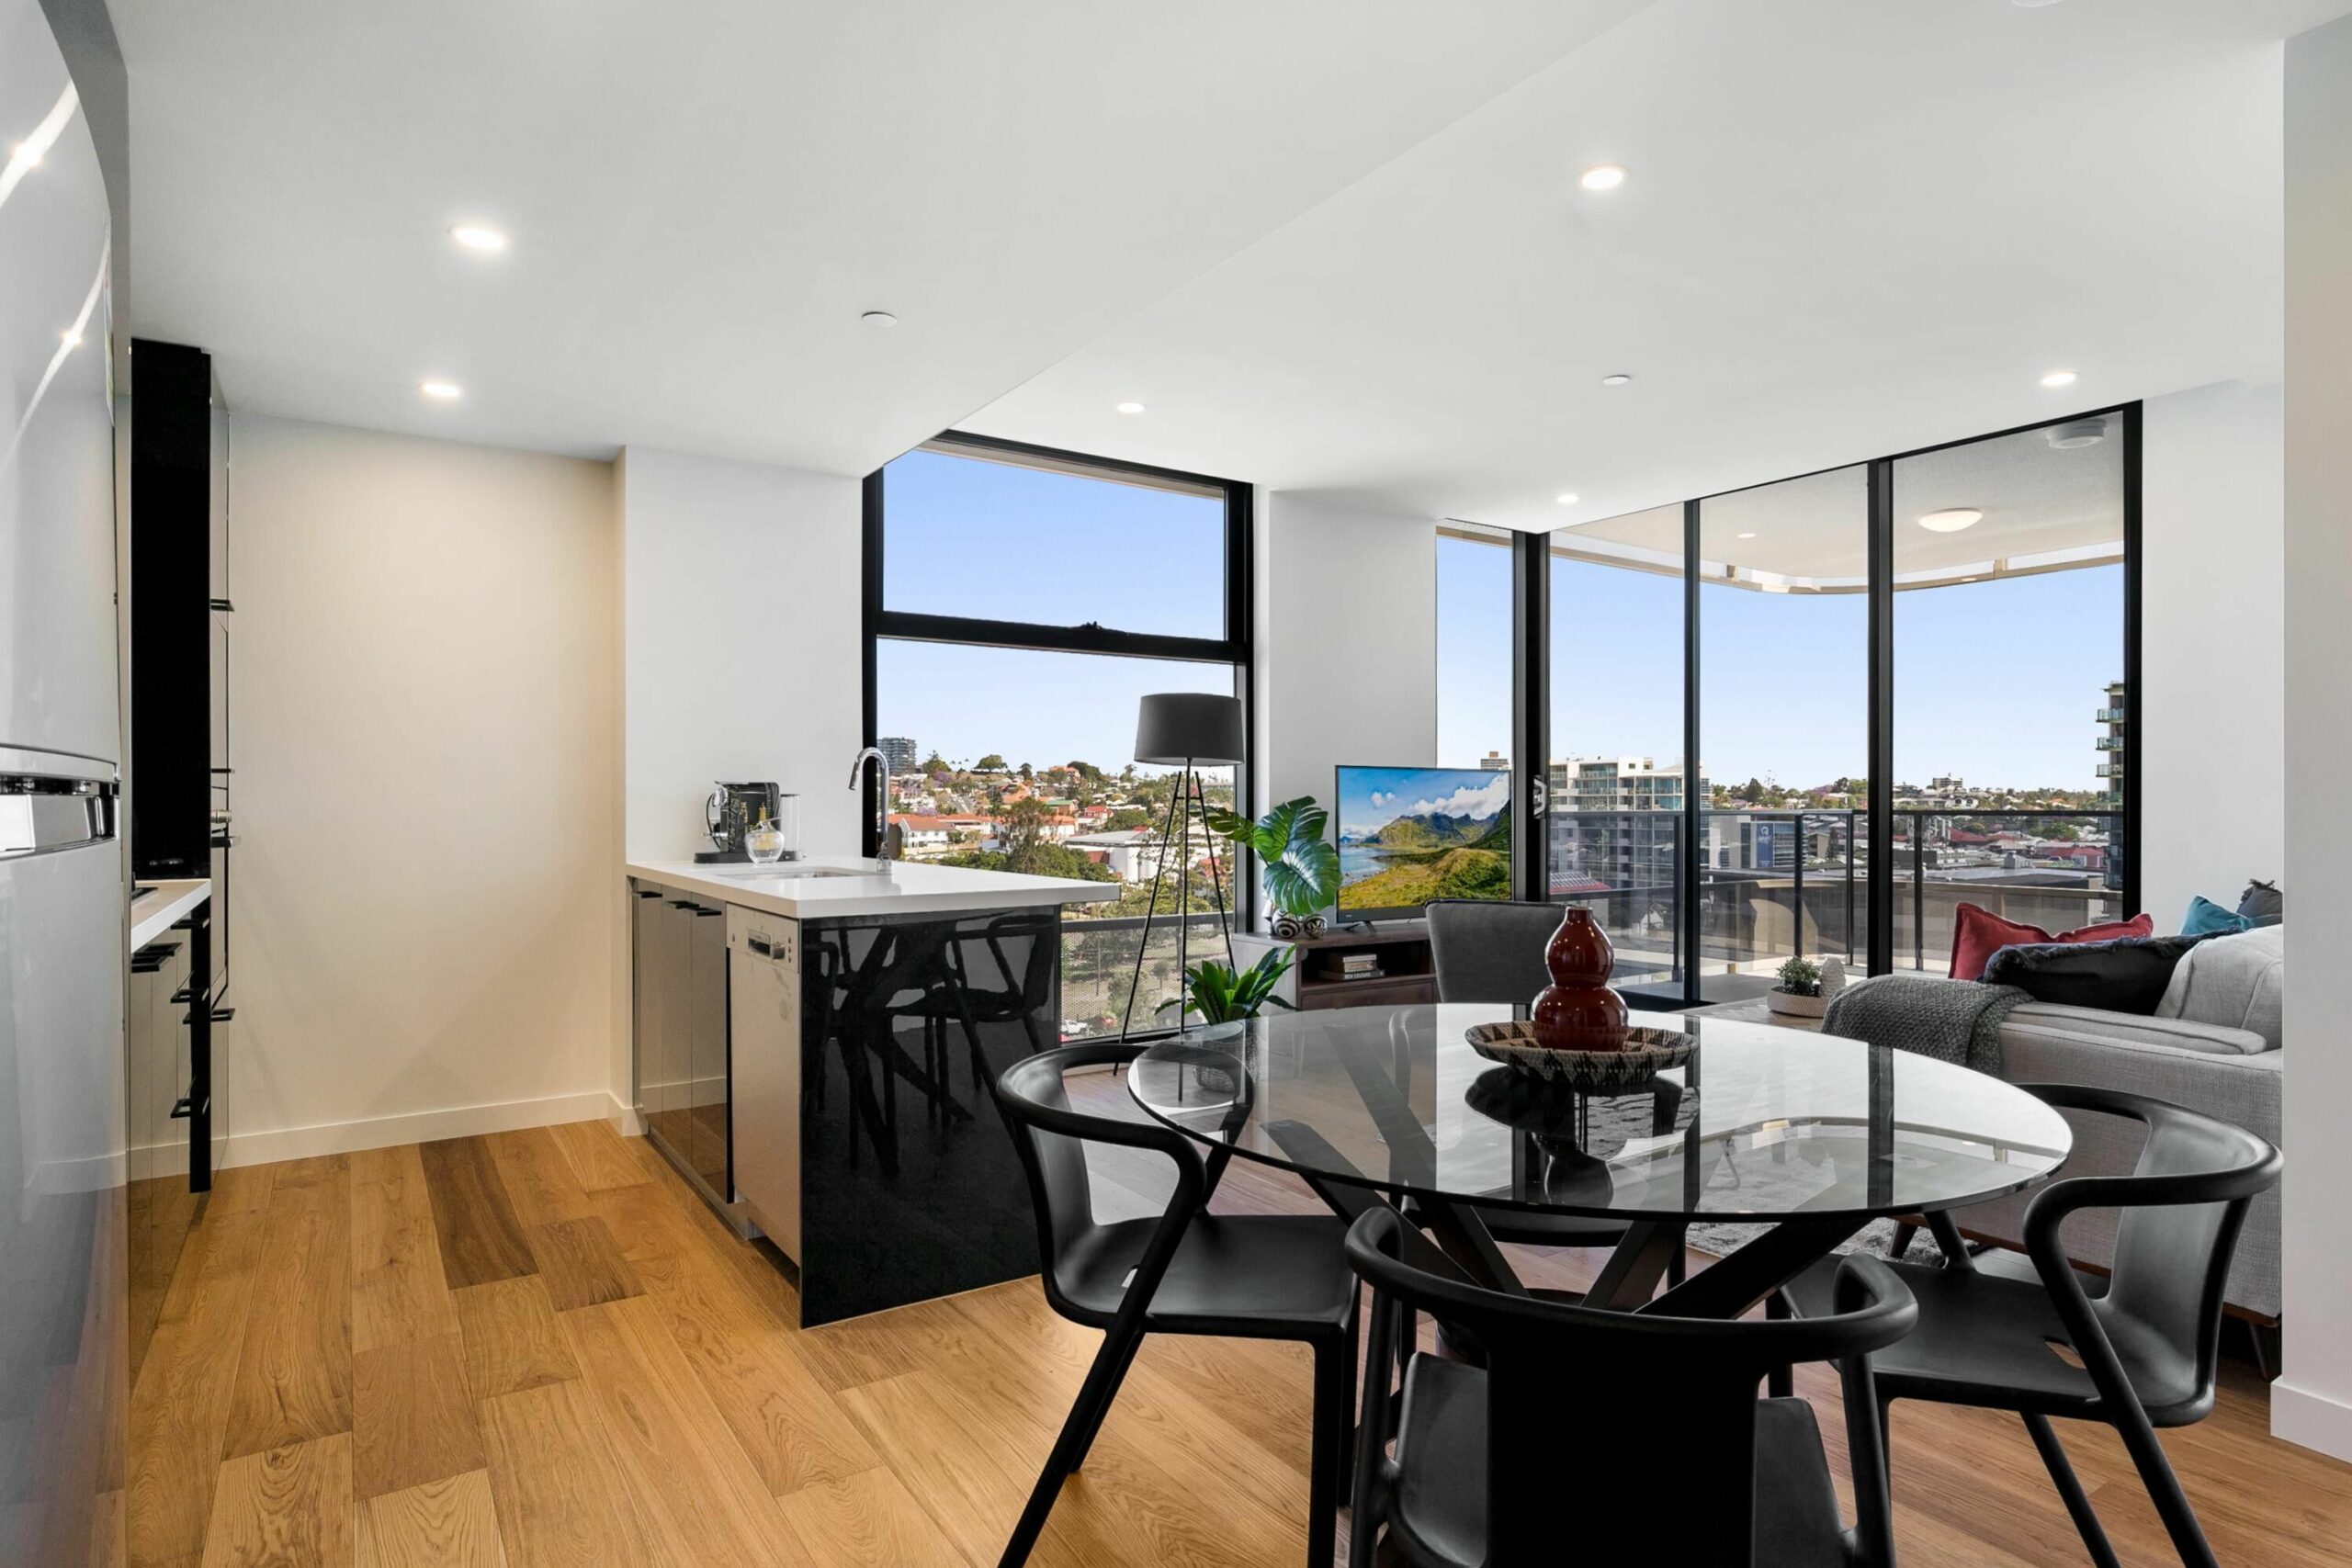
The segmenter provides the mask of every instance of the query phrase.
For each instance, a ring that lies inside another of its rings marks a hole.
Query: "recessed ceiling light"
[[[423,396],[438,400],[454,400],[463,396],[462,388],[454,382],[439,379],[426,379],[418,383],[418,389]]]
[[[1609,387],[1617,387],[1629,384],[1633,379],[1631,375],[1623,373],[1611,373],[1601,378],[1601,385]]]
[[[68,328],[62,334],[62,343],[69,348],[77,347],[83,343],[83,333],[79,328]]]
[[[1980,509],[1965,507],[1934,510],[1917,518],[1918,525],[1930,531],[1941,533],[1955,533],[1973,526],[1982,520],[1984,513]]]
[[[1555,502],[1562,505],[1572,505],[1577,503],[1578,496],[1574,492],[1563,492],[1555,496]]]
[[[2049,389],[2058,389],[2073,385],[2078,378],[2076,371],[2069,369],[2057,369],[2044,374],[2040,379],[2040,385]]]
[[[38,166],[42,162],[43,149],[28,141],[16,144],[12,149],[10,162],[23,167]]]
[[[1139,415],[1146,412],[1146,405],[1138,401],[1128,400],[1116,404],[1116,412],[1123,415]]]
[[[1617,189],[1627,179],[1627,171],[1621,165],[1604,164],[1588,168],[1579,176],[1578,184],[1587,191],[1602,192]]]
[[[898,318],[890,312],[880,310],[872,310],[863,313],[860,319],[864,324],[871,328],[887,328],[895,327],[898,323]]]
[[[1755,538],[1757,535],[1754,531],[1737,533],[1736,539],[1744,540]]]
[[[448,231],[452,240],[462,247],[482,253],[499,253],[507,249],[509,243],[505,234],[495,229],[481,225],[461,224],[451,228]]]

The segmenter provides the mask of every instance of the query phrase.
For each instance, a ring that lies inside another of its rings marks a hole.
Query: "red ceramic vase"
[[[1530,1020],[1538,1043],[1548,1048],[1600,1052],[1623,1050],[1628,1038],[1628,1008],[1623,997],[1607,984],[1613,965],[1613,950],[1588,907],[1570,905],[1546,947],[1545,963],[1553,981],[1533,1000]]]

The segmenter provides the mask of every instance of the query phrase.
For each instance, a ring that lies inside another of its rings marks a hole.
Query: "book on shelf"
[[[1349,981],[1383,977],[1385,972],[1375,964],[1368,967],[1344,966],[1328,971],[1327,977],[1337,980]]]

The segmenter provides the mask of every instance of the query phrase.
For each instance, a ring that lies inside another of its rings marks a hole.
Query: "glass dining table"
[[[1880,1217],[1938,1214],[2024,1189],[2051,1176],[2070,1153],[2071,1129],[2057,1111],[2000,1078],[1913,1053],[1741,1021],[1636,1012],[1632,1022],[1695,1036],[1689,1060],[1643,1083],[1588,1093],[1541,1082],[1479,1056],[1466,1034],[1475,1025],[1525,1019],[1524,1007],[1442,1004],[1284,1013],[1170,1039],[1145,1051],[1129,1072],[1130,1093],[1148,1114],[1224,1154],[1294,1171],[1344,1218],[1373,1203],[1410,1199],[1415,1215],[1462,1274],[1492,1289],[1525,1292],[1483,1217],[1499,1212],[1547,1213],[1624,1221],[1623,1235],[1584,1299],[1590,1305],[1694,1316],[1738,1316]],[[1758,1233],[1661,1294],[1657,1287],[1692,1224],[1753,1223]]]

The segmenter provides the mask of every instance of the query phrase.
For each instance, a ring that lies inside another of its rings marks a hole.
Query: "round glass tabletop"
[[[1586,1093],[1540,1084],[1477,1055],[1464,1033],[1475,1025],[1525,1018],[1524,1007],[1442,1004],[1277,1014],[1163,1042],[1142,1054],[1129,1073],[1131,1093],[1150,1115],[1203,1141],[1307,1176],[1446,1201],[1602,1217],[1743,1221],[1926,1213],[1961,1206],[2024,1189],[2056,1170],[2072,1146],[2068,1122],[2042,1101],[1991,1076],[1907,1052],[1758,1023],[1637,1012],[1633,1022],[1695,1035],[1691,1059],[1640,1087]]]

